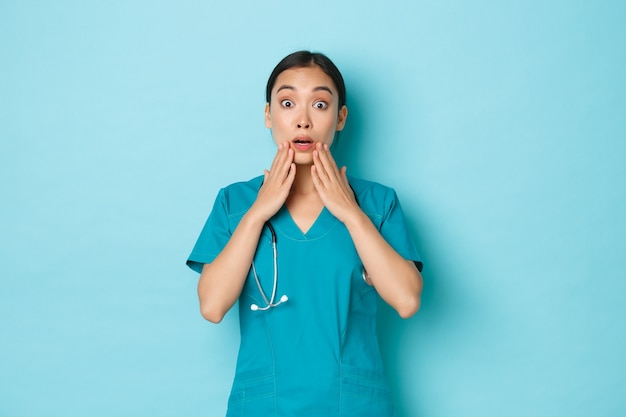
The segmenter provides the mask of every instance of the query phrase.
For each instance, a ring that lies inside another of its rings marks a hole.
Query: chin
[[[294,163],[297,165],[312,165],[313,163],[313,157],[311,153],[296,153],[294,156]]]

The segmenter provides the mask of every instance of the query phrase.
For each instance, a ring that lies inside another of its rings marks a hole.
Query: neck
[[[309,194],[315,192],[315,188],[312,180],[311,173],[311,165],[298,165],[296,168],[296,175],[293,183],[291,189],[291,194]]]

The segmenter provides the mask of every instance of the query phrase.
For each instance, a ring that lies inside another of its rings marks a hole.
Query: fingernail
[[[330,149],[329,148],[327,144],[324,144],[324,149],[326,150]]]

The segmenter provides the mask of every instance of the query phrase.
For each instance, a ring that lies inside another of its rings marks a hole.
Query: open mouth
[[[307,138],[298,138],[293,141],[294,144],[305,145],[312,144],[313,142],[311,139]]]
[[[307,137],[298,137],[292,141],[293,145],[293,146],[296,150],[303,151],[308,151],[313,148],[314,144],[313,140]]]

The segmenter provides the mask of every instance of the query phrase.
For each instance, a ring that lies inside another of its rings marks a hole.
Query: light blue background
[[[196,276],[183,265],[220,187],[258,174],[270,164],[275,148],[263,124],[264,86],[272,67],[287,53],[301,48],[325,51],[338,64],[347,80],[350,115],[338,152],[351,173],[396,187],[417,244],[425,260],[423,306],[416,317],[403,322],[387,308],[381,312],[381,342],[401,416],[449,417],[498,416],[626,416],[626,344],[624,295],[626,291],[626,166],[626,2],[616,1],[364,1],[113,1],[0,1],[0,386],[0,416],[222,416],[234,369],[239,334],[234,311],[217,327],[200,318],[195,292]]]

